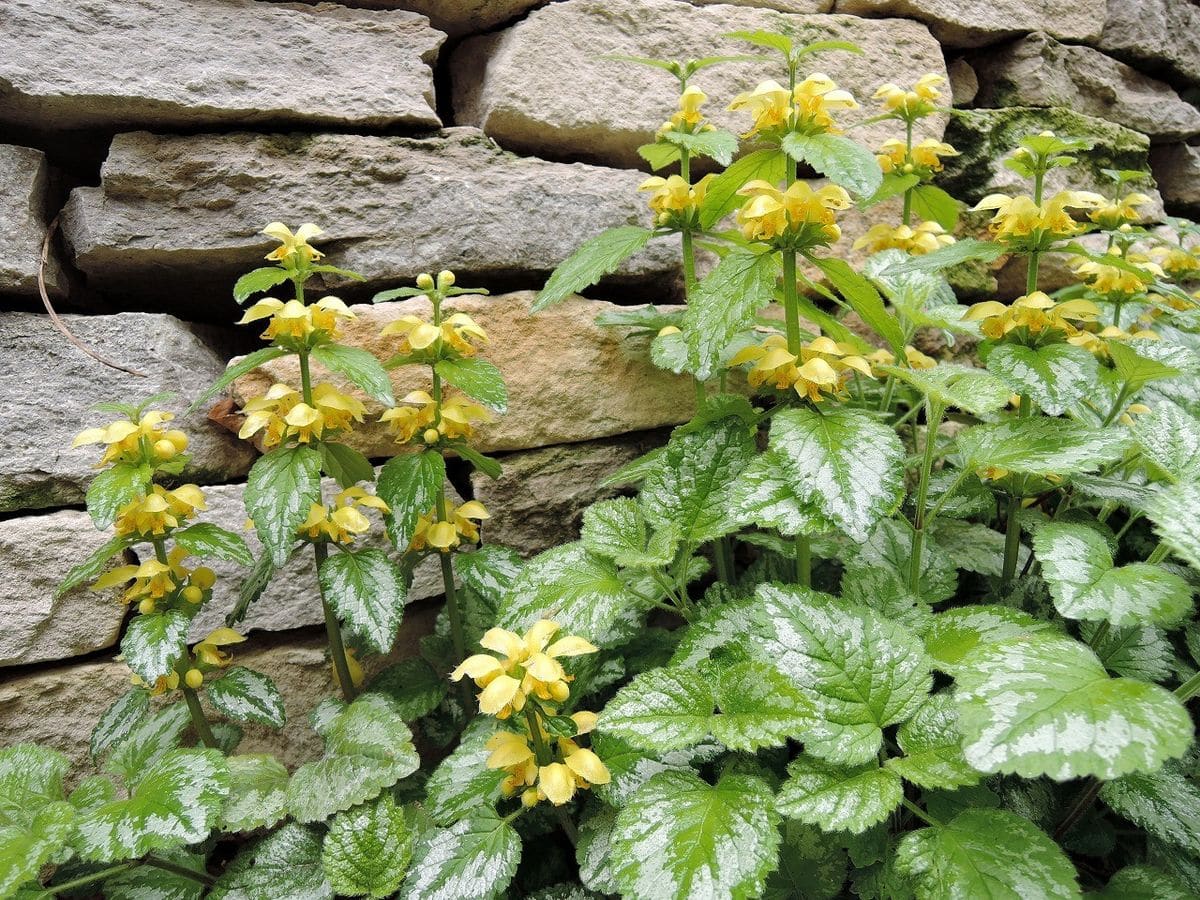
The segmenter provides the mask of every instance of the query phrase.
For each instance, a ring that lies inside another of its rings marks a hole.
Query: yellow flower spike
[[[522,766],[534,758],[534,754],[525,736],[512,732],[502,730],[497,732],[485,743],[485,747],[492,751],[486,763],[488,769],[506,769]]]
[[[1133,192],[1121,198],[1107,202],[1088,213],[1089,219],[1105,228],[1112,229],[1118,228],[1126,223],[1136,221],[1140,215],[1136,208],[1151,202],[1151,198],[1147,195],[1137,192]]]
[[[260,232],[281,242],[281,246],[273,250],[264,257],[269,260],[283,262],[287,265],[296,262],[305,267],[325,255],[309,245],[309,241],[323,233],[322,229],[311,223],[302,224],[294,233],[281,222],[271,222]]]
[[[597,784],[608,784],[611,779],[610,772],[601,760],[591,749],[579,748],[564,756],[564,763],[577,777],[585,781],[588,785]]]
[[[836,127],[831,112],[837,110],[858,108],[858,104],[849,92],[838,89],[835,82],[825,73],[813,73],[796,86],[793,93],[794,115],[794,126],[806,133],[820,132],[841,133]]]
[[[570,801],[576,790],[576,782],[571,771],[565,763],[552,763],[538,768],[538,791],[555,806],[560,806]]]
[[[943,167],[942,157],[957,156],[961,154],[950,144],[932,138],[928,138],[920,141],[913,146],[911,156],[915,164],[926,168],[933,172],[941,171]]]
[[[152,410],[145,413],[139,421],[120,420],[103,427],[85,429],[72,440],[72,448],[98,443],[105,443],[105,451],[100,461],[96,464],[97,468],[121,462],[136,463],[143,461],[143,439],[153,448],[162,441],[167,441],[173,446],[176,453],[181,452],[187,447],[188,439],[180,430],[164,431],[162,425],[175,417],[170,413]],[[171,458],[163,452],[154,451],[157,459]]]
[[[404,354],[427,349],[435,343],[442,335],[442,331],[430,323],[414,315],[405,315],[388,324],[381,330],[380,335],[385,337],[392,336],[400,336],[399,352]]]

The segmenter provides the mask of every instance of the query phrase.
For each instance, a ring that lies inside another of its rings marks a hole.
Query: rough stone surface
[[[86,512],[68,510],[7,520],[0,530],[0,619],[5,623],[0,630],[0,667],[78,656],[115,645],[125,612],[124,606],[109,595],[95,593],[85,586],[56,599],[53,594],[71,568],[103,545],[111,535],[96,530]]]
[[[415,11],[428,17],[432,26],[454,37],[490,29],[521,15],[545,0],[337,0],[348,6],[370,9],[401,9]],[[304,0],[304,2],[320,2],[320,0]]]
[[[962,57],[958,57],[950,62],[948,66],[948,75],[950,82],[953,105],[957,107],[967,107],[973,104],[979,92],[980,86],[978,76],[974,68]]]
[[[525,556],[531,556],[558,544],[577,539],[584,509],[596,501],[615,495],[619,490],[600,487],[599,482],[612,472],[641,455],[665,443],[668,435],[664,430],[624,436],[620,438],[557,446],[510,454],[500,458],[505,470],[500,478],[492,480],[476,472],[472,478],[475,497],[486,505],[493,516],[487,523],[489,542],[514,548]]]
[[[0,313],[0,418],[6,425],[0,432],[0,511],[80,503],[100,455],[97,445],[71,449],[72,439],[84,428],[112,421],[114,414],[91,411],[91,406],[102,401],[135,402],[161,392],[172,392],[176,397],[157,406],[179,413],[223,371],[228,354],[216,330],[186,323],[165,315],[130,313],[105,316],[63,316],[67,326],[82,342],[117,363],[144,372],[147,377],[137,377],[96,362],[67,341],[45,315],[5,312]],[[190,436],[190,462],[183,477],[206,484],[238,477],[246,473],[254,454],[231,434],[213,425],[201,411],[174,422]]]
[[[64,232],[91,284],[121,286],[170,268],[174,280],[211,277],[227,297],[233,276],[258,264],[274,242],[256,232],[269,221],[316,222],[323,227],[333,263],[364,275],[367,289],[409,282],[422,271],[454,269],[463,285],[475,278],[510,278],[519,274],[524,286],[536,286],[587,237],[610,226],[651,222],[643,196],[636,193],[641,173],[517,158],[500,150],[474,128],[454,128],[427,139],[324,134],[161,137],[142,132],[118,135],[104,167],[101,186],[75,189],[64,214]],[[671,280],[678,268],[676,245],[659,242],[621,269],[625,278],[658,283]]]
[[[1150,160],[1152,171],[1161,188],[1164,200],[1172,207],[1193,215],[1200,214],[1200,147],[1178,144],[1158,147],[1151,152]]]
[[[1077,155],[1078,163],[1074,166],[1052,170],[1045,179],[1046,196],[1066,188],[1112,194],[1112,183],[1101,173],[1102,169],[1147,169],[1149,140],[1142,134],[1113,123],[1062,108],[1011,107],[1003,109],[964,110],[952,119],[945,138],[961,152],[960,156],[947,159],[945,170],[938,176],[938,183],[955,197],[972,204],[990,193],[1029,193],[1032,189],[1030,182],[1003,165],[1022,137],[1048,130],[1065,137],[1086,137],[1094,141],[1093,149]],[[1163,214],[1161,197],[1152,185],[1139,184],[1138,189],[1153,199],[1141,208],[1144,223],[1161,221]]]
[[[302,548],[283,568],[276,571],[269,585],[238,628],[245,633],[252,631],[284,631],[323,623],[314,556],[309,548]],[[219,576],[213,596],[193,621],[190,638],[197,641],[214,628],[223,624],[225,616],[237,603],[240,589],[249,571],[232,563],[217,561],[208,563]],[[205,490],[209,508],[202,518],[244,535],[256,558],[262,554],[262,547],[253,531],[245,529],[246,517],[242,485],[224,485]],[[408,599],[409,603],[441,595],[443,591],[440,566],[436,559],[429,558],[416,568]],[[361,541],[361,545],[391,550],[381,522],[371,513],[376,527]],[[325,479],[323,490],[327,499],[337,493],[339,487],[330,479]],[[450,502],[457,503],[461,500],[451,487],[446,494]]]
[[[370,12],[326,4],[316,7],[233,0],[8,0],[0,6],[0,120],[46,128],[157,126],[203,126],[224,123],[307,123],[327,125],[438,127],[441,123],[433,108],[432,65],[444,36],[429,27],[426,18],[409,12]]]
[[[0,144],[0,292],[34,295],[37,291],[37,278],[43,240],[47,224],[46,213],[47,164],[43,153],[31,148]],[[47,291],[57,296],[64,282],[64,277],[56,256],[52,255],[46,271]]]
[[[1076,41],[1089,41],[1099,37],[1105,18],[1105,0],[836,0],[835,12],[867,16],[905,16],[927,23],[936,38],[944,44],[954,47],[975,47],[990,44],[1028,31],[1045,31],[1056,37]],[[1110,4],[1125,4],[1128,0],[1110,0]]]
[[[982,85],[977,101],[982,107],[1027,106],[1068,107],[1080,113],[1107,119],[1148,135],[1153,142],[1171,142],[1200,133],[1200,110],[1184,101],[1169,85],[1146,76],[1090,47],[1065,45],[1043,34],[1035,34],[975,57],[975,63]]]
[[[37,670],[7,678],[0,685],[0,747],[29,740],[60,750],[89,772],[88,745],[93,725],[108,706],[129,688],[129,669],[120,661],[102,661]],[[235,662],[263,672],[273,679],[283,694],[288,724],[278,732],[258,725],[247,725],[238,753],[273,752],[290,770],[321,755],[322,741],[308,723],[308,713],[323,699],[336,692],[322,634],[303,634],[286,639],[254,640],[235,649]],[[432,631],[436,607],[424,607],[410,610],[393,653],[387,660],[375,659],[363,666],[370,675],[388,662],[416,656],[418,638]]]
[[[829,39],[853,41],[865,51],[862,56],[841,52],[823,53],[808,62],[853,93],[863,106],[838,117],[844,125],[862,122],[878,112],[870,96],[885,81],[911,82],[927,72],[946,73],[941,50],[923,25],[909,21],[869,21],[847,16],[790,16],[776,12],[724,5],[697,7],[674,0],[570,0],[540,8],[508,30],[466,40],[450,58],[457,119],[479,125],[505,147],[524,152],[625,165],[644,165],[636,153],[674,109],[675,79],[661,70],[602,58],[606,53],[673,59],[751,52],[750,44],[722,36],[734,30],[794,29],[800,42]],[[749,117],[724,109],[735,94],[769,78],[780,78],[779,63],[726,63],[703,71],[694,81],[712,98],[705,110],[716,124],[740,133],[747,129]],[[893,135],[894,123],[878,123],[852,130],[854,138],[872,147]],[[946,117],[937,115],[921,123],[931,135],[940,136]]]
[[[595,323],[596,316],[620,309],[611,303],[572,298],[532,317],[529,312],[535,293],[518,292],[489,297],[467,295],[454,298],[452,309],[470,314],[493,338],[480,354],[499,368],[508,384],[509,412],[480,427],[474,445],[484,452],[531,448],[607,437],[686,421],[694,411],[694,390],[689,376],[677,376],[652,366],[647,341]],[[353,307],[359,317],[345,327],[343,341],[363,347],[383,359],[395,353],[394,338],[378,338],[383,325],[403,315],[430,316],[429,301],[419,297],[400,302]],[[265,392],[275,380],[298,384],[298,369],[293,357],[273,361],[235,382],[233,395],[239,403]],[[365,397],[369,420],[346,440],[373,458],[393,455],[398,447],[376,419],[381,406]],[[428,366],[406,366],[391,370],[395,396],[400,397],[415,389],[429,390]],[[325,371],[314,364],[314,379],[325,378]]]
[[[1200,84],[1200,7],[1186,0],[1107,0],[1107,16],[1102,33],[1096,45],[1102,50],[1149,71],[1194,84]]]

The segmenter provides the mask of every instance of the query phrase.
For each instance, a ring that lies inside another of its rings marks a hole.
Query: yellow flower
[[[130,680],[133,685],[146,688],[152,696],[158,696],[163,694],[169,690],[174,690],[178,688],[180,679],[178,673],[172,672],[166,675],[159,676],[153,686],[148,686],[144,680],[139,676],[135,674],[131,676]]]
[[[437,520],[436,510],[418,518],[409,550],[420,551],[430,546],[442,552],[448,552],[460,544],[463,539],[473,543],[479,540],[478,522],[491,517],[482,503],[475,501],[469,501],[456,507],[448,506],[446,520]]]
[[[139,564],[119,566],[101,575],[92,586],[92,590],[101,591],[122,585],[129,581],[133,582],[122,595],[122,602],[126,604],[148,600],[153,602],[168,596],[184,585],[190,573],[182,564],[189,554],[186,550],[176,547],[169,552],[167,564],[153,557]]]
[[[850,199],[845,190],[836,185],[829,184],[814,191],[807,181],[798,180],[783,191],[765,180],[752,180],[738,190],[738,194],[749,198],[737,214],[737,221],[746,240],[775,241],[784,237],[788,246],[800,248],[832,243],[842,234],[836,222],[835,212],[849,207]]]
[[[875,253],[890,249],[900,249],[912,255],[922,255],[956,242],[954,238],[950,235],[935,221],[920,222],[915,228],[904,225],[891,226],[884,223],[876,224],[854,242],[853,249],[867,248],[870,253]]]
[[[899,118],[914,119],[928,115],[936,109],[935,101],[941,97],[940,85],[946,80],[944,76],[933,73],[929,73],[920,77],[911,89],[907,90],[893,83],[886,83],[880,86],[872,97],[879,100],[884,112],[895,113]]]
[[[501,628],[492,628],[480,639],[480,646],[503,655],[503,659],[487,654],[478,654],[468,657],[449,676],[455,682],[470,676],[483,691],[479,696],[480,711],[502,719],[524,707],[526,697],[531,693],[545,701],[563,702],[569,697],[569,682],[574,678],[566,673],[558,659],[598,652],[598,648],[581,637],[567,636],[550,643],[560,627],[555,622],[543,619],[534,624],[523,636]]]
[[[705,126],[704,115],[701,111],[701,106],[709,99],[701,89],[689,85],[681,94],[678,99],[678,110],[659,128],[659,134],[672,130],[687,133],[694,133],[698,131],[709,130],[712,126]]]
[[[942,157],[956,156],[961,154],[951,145],[928,137],[912,146],[911,157],[915,165],[925,168],[932,172],[942,171],[943,167]]]
[[[387,505],[381,498],[368,494],[362,487],[351,487],[337,494],[332,505],[332,509],[320,503],[311,504],[309,514],[297,531],[300,536],[311,541],[327,540],[340,544],[351,544],[357,536],[370,530],[370,521],[361,510],[367,508],[386,513],[390,511]]]
[[[233,629],[226,627],[221,627],[214,630],[193,648],[193,654],[198,661],[209,666],[222,668],[231,665],[234,655],[219,648],[246,641],[245,637]]]
[[[471,341],[488,342],[486,332],[466,313],[457,312],[444,319],[441,325],[442,340],[460,355],[465,357],[475,355],[477,349]]]
[[[820,402],[824,394],[834,394],[840,391],[844,382],[854,371],[873,378],[871,364],[848,345],[840,344],[822,336],[803,344],[799,356],[787,351],[786,339],[781,335],[769,335],[761,344],[744,348],[730,360],[730,367],[753,361],[755,363],[746,377],[752,387],[758,387],[769,382],[778,390],[794,389],[799,395],[815,403]]]
[[[397,336],[401,338],[398,349],[399,353],[406,355],[429,348],[440,338],[441,332],[437,327],[415,315],[406,315],[398,318],[384,327],[380,332],[380,336]]]
[[[1023,335],[1033,337],[1044,335],[1053,338],[1059,333],[1067,338],[1078,333],[1078,323],[1093,321],[1099,317],[1100,310],[1093,302],[1081,299],[1069,300],[1057,304],[1045,293],[1038,291],[1019,298],[1008,306],[997,301],[987,301],[970,306],[963,321],[980,321],[983,335],[995,340],[1000,340],[1014,330],[1021,329]]]
[[[105,443],[105,453],[96,468],[117,463],[135,463],[143,461],[145,448],[149,447],[153,459],[170,459],[188,447],[188,438],[181,430],[164,431],[163,424],[175,418],[172,413],[152,410],[145,413],[136,423],[128,419],[117,421],[101,428],[90,428],[79,433],[72,442],[72,448],[98,443]]]
[[[637,190],[651,192],[647,204],[655,214],[657,224],[680,228],[692,223],[695,214],[703,203],[709,184],[715,176],[709,173],[693,186],[678,175],[671,175],[666,178],[655,176],[649,177],[642,182]]]
[[[1075,222],[1065,208],[1070,207],[1085,209],[1098,207],[1105,202],[1103,197],[1095,193],[1083,191],[1061,191],[1039,206],[1027,195],[1012,197],[1001,194],[988,195],[975,206],[974,210],[996,210],[989,227],[997,239],[1007,239],[1046,236],[1053,238],[1066,237],[1082,232],[1086,228]]]
[[[1077,259],[1074,272],[1086,280],[1090,288],[1100,294],[1111,295],[1115,294],[1130,295],[1143,291],[1146,283],[1135,273],[1123,268],[1087,259]],[[1158,277],[1164,277],[1164,271],[1157,264],[1146,261],[1145,257],[1135,254],[1131,254],[1124,259],[1143,271]],[[1110,250],[1108,255],[1120,258],[1119,251],[1115,247]]]
[[[488,409],[461,396],[454,396],[443,402],[441,409],[441,417],[437,427],[440,433],[447,439],[468,438],[474,434],[473,426],[478,423],[484,423],[492,421],[494,417]]]
[[[294,438],[301,444],[322,438],[327,432],[350,429],[352,421],[362,422],[366,409],[360,400],[339,391],[331,384],[321,382],[312,389],[313,404],[303,402],[302,393],[285,384],[275,383],[263,397],[253,398],[245,403],[242,411],[246,418],[239,432],[239,438],[247,439],[262,431],[264,448],[270,448],[278,445],[288,438]]]
[[[297,267],[306,267],[316,260],[321,258],[325,255],[309,245],[308,241],[324,232],[313,223],[302,224],[294,234],[282,222],[272,222],[263,229],[262,233],[279,241],[281,245],[267,254],[265,259],[282,262],[286,265]]]
[[[1149,251],[1149,255],[1157,259],[1162,269],[1173,278],[1180,279],[1192,277],[1195,272],[1200,271],[1200,258],[1194,248],[1190,249],[1180,246],[1156,246]]]
[[[753,127],[741,136],[748,138],[762,131],[771,131],[783,127],[788,121],[791,110],[791,93],[772,79],[758,84],[753,91],[741,93],[735,97],[727,109],[733,111],[747,109],[753,117]]]
[[[942,157],[961,155],[950,144],[932,139],[924,139],[913,146],[910,151],[905,142],[897,139],[889,139],[882,144],[876,158],[885,173],[900,172],[906,174],[916,172],[924,179],[943,169]]]
[[[386,424],[392,432],[397,443],[407,443],[434,423],[437,412],[437,406],[431,395],[424,391],[413,391],[401,399],[402,405],[387,410],[380,416],[380,421]]]
[[[1121,198],[1109,201],[1093,209],[1088,215],[1089,219],[1105,228],[1114,229],[1127,222],[1135,222],[1140,216],[1136,208],[1152,201],[1150,197],[1138,192],[1133,192]]]
[[[364,672],[361,665],[356,658],[356,652],[354,648],[348,647],[345,654],[347,668],[351,683],[356,688],[361,687],[365,680]],[[334,681],[340,690],[342,686],[336,663],[331,661],[330,666]]]
[[[169,491],[160,485],[154,485],[148,494],[130,502],[119,510],[114,526],[116,533],[120,535],[137,534],[143,536],[160,536],[195,515],[197,511],[207,509],[203,493],[197,485],[187,484]]]
[[[926,370],[936,368],[937,362],[935,359],[923,353],[910,345],[906,345],[905,350],[905,355],[909,368],[919,370]]]
[[[896,358],[890,351],[884,348],[880,348],[867,355],[865,358],[872,368],[872,374],[876,377],[880,377],[880,367],[894,365]]]
[[[245,324],[270,317],[269,325],[260,337],[269,340],[283,339],[287,341],[303,343],[316,334],[318,341],[335,340],[341,336],[338,319],[353,319],[357,316],[338,297],[328,296],[309,306],[296,299],[285,301],[274,298],[263,298],[247,310],[237,324]]]
[[[742,136],[747,138],[759,133],[795,130],[810,134],[823,132],[838,133],[831,113],[836,110],[857,108],[858,104],[849,92],[837,88],[835,82],[823,73],[814,73],[806,78],[791,91],[772,80],[762,82],[752,91],[740,94],[728,105],[730,110],[747,109],[753,117],[753,126]]]
[[[1101,359],[1105,359],[1110,356],[1109,341],[1125,341],[1133,339],[1160,340],[1161,336],[1157,332],[1147,329],[1138,329],[1131,332],[1116,326],[1109,325],[1097,332],[1085,331],[1080,331],[1067,338],[1068,343],[1085,348]]]

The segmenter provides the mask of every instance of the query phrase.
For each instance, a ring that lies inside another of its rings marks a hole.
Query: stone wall
[[[238,354],[255,345],[253,330],[233,330],[232,280],[271,246],[257,231],[269,220],[321,223],[332,262],[363,273],[366,284],[328,283],[351,302],[407,282],[422,270],[456,269],[461,284],[489,286],[497,296],[464,303],[489,331],[512,395],[512,412],[482,433],[481,446],[502,458],[504,477],[458,479],[455,488],[490,507],[489,537],[529,554],[576,535],[580,509],[600,496],[597,479],[663,440],[664,429],[691,414],[691,386],[648,365],[644,343],[593,323],[612,304],[679,302],[679,254],[662,243],[637,256],[593,291],[531,321],[531,293],[581,240],[609,226],[648,221],[635,187],[644,175],[636,152],[673,108],[673,81],[660,71],[606,60],[609,53],[680,58],[746,51],[723,34],[736,30],[789,28],[805,39],[853,40],[867,52],[824,54],[818,65],[864,102],[851,122],[871,117],[870,93],[882,81],[909,83],[926,72],[949,73],[957,115],[925,119],[923,136],[946,137],[964,151],[945,171],[942,184],[967,200],[1014,184],[999,160],[1019,135],[1044,128],[1095,135],[1098,150],[1069,177],[1095,188],[1099,168],[1151,166],[1157,182],[1147,220],[1200,212],[1200,8],[1184,0],[869,0],[372,0],[306,4],[240,0],[5,0],[0,6],[0,399],[0,742],[41,739],[79,756],[90,725],[127,681],[116,654],[125,614],[112,599],[81,590],[55,602],[52,589],[69,567],[103,540],[81,509],[93,454],[68,449],[73,434],[102,417],[88,410],[96,401],[173,391],[180,410]],[[293,763],[312,742],[302,713],[330,687],[310,569],[285,572],[250,617],[249,662],[280,676],[294,721],[283,742]],[[188,478],[210,486],[211,519],[236,528],[244,516],[240,492],[254,453],[202,412],[183,421],[195,440]],[[699,79],[719,123],[738,127],[723,107],[733,94],[777,73],[754,63],[708,69]],[[37,294],[43,236],[52,220],[59,224],[43,274],[47,293],[77,338],[131,372],[106,367],[80,352],[54,328]],[[420,571],[397,655],[410,654],[436,611],[436,573]],[[421,303],[366,310],[351,331],[368,347],[381,322]],[[867,214],[847,213],[844,243],[897,212],[888,204]],[[1000,262],[975,292],[1009,297],[1020,288]],[[233,600],[242,573],[227,568],[206,626]],[[268,378],[289,376],[281,364],[234,387],[235,403]],[[367,429],[359,446],[377,458],[388,452],[386,439]],[[871,145],[890,135],[887,122],[850,131]],[[255,733],[253,746],[280,748],[280,739]],[[398,390],[422,386],[408,374],[396,376]]]

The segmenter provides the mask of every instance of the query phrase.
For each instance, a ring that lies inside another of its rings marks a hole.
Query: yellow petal
[[[475,679],[482,678],[490,674],[503,673],[503,666],[496,658],[485,654],[476,654],[466,658],[449,676],[452,681],[458,682],[465,676]]]
[[[538,785],[541,791],[553,805],[560,806],[568,802],[575,793],[576,783],[571,771],[564,763],[553,763],[549,765],[539,767],[539,776]]]
[[[574,636],[566,636],[556,641],[546,650],[546,654],[551,657],[570,657],[598,652],[600,649],[582,637]]]
[[[79,433],[74,439],[71,445],[73,448],[88,444],[97,443],[103,441],[106,433],[105,429],[101,428],[90,428]]]
[[[501,675],[489,683],[479,696],[479,707],[481,712],[491,715],[496,715],[512,702],[520,690],[520,682],[508,675]]]
[[[533,753],[526,740],[523,736],[507,731],[499,731],[488,740],[485,746],[492,751],[486,763],[488,769],[500,769],[520,765],[533,757]]]
[[[225,627],[219,627],[205,637],[203,643],[218,646],[222,646],[239,643],[246,641],[246,637],[231,628]]]
[[[598,717],[596,713],[588,711],[580,711],[572,714],[570,717],[576,724],[577,730],[580,735],[587,734],[594,730]]]
[[[525,646],[521,637],[515,633],[498,627],[493,627],[486,632],[480,640],[480,645],[487,649],[500,653],[513,660],[522,659],[524,655]]]
[[[478,501],[473,500],[456,507],[455,514],[467,518],[481,520],[490,519],[490,515],[482,503]]]
[[[410,345],[415,349],[424,349],[432,345],[439,338],[441,334],[440,330],[429,323],[423,322],[413,328],[408,337]]]
[[[536,653],[523,663],[527,672],[539,681],[552,682],[562,679],[565,674],[561,665],[545,653]]]
[[[555,621],[543,619],[535,623],[525,634],[524,641],[526,649],[531,653],[541,652],[560,627]]]
[[[609,771],[604,764],[594,752],[588,749],[579,749],[565,757],[565,764],[573,772],[592,784],[608,784],[611,777]]]

